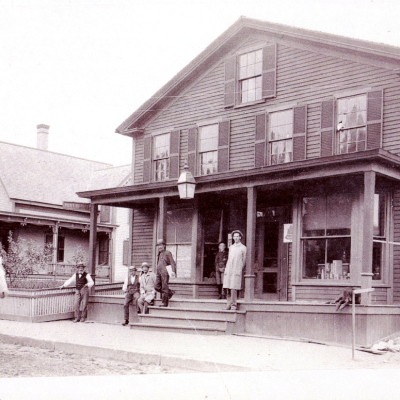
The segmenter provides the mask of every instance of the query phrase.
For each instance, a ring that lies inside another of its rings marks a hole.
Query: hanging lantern
[[[191,173],[187,164],[185,164],[184,169],[181,174],[178,180],[177,184],[179,192],[179,195],[181,199],[190,199],[194,198],[194,195],[196,183],[192,173]]]

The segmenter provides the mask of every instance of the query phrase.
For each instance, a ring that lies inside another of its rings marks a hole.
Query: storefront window
[[[350,279],[351,223],[353,199],[352,194],[342,193],[336,193],[332,194],[303,198],[302,211],[302,237],[303,259],[303,278],[308,279],[330,279],[341,280]]]
[[[386,200],[384,194],[375,194],[374,199],[374,228],[373,233],[374,237],[373,250],[373,263],[372,268],[373,276],[372,280],[382,280],[382,266],[384,257],[384,253],[386,238],[385,230],[386,212],[385,214],[386,206]]]

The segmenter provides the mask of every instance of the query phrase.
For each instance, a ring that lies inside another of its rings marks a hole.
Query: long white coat
[[[8,295],[8,289],[5,276],[5,272],[2,265],[0,263],[0,298],[4,298],[7,293]]]
[[[242,287],[242,272],[246,262],[246,258],[247,250],[246,246],[241,243],[237,244],[232,244],[229,249],[229,255],[224,274],[224,279],[223,286],[224,288],[240,290]]]

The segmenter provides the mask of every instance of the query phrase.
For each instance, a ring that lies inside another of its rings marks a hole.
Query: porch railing
[[[9,295],[0,301],[0,318],[4,319],[37,322],[71,318],[73,316],[74,306],[74,288],[58,289],[60,288],[51,288],[49,289],[10,289]],[[122,294],[122,283],[107,283],[105,284],[97,284],[95,288],[95,294],[99,295],[106,294],[115,295]]]
[[[46,264],[42,270],[41,269],[41,274],[46,274],[64,276],[70,276],[76,272],[76,264],[63,264],[55,263],[57,264],[50,263],[52,264]],[[110,278],[110,266],[102,266],[98,265],[100,266],[96,266],[96,276],[104,278]]]

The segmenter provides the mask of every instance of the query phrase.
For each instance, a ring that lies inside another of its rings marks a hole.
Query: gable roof
[[[287,39],[304,45],[312,45],[321,50],[327,49],[360,57],[368,58],[398,73],[400,66],[400,48],[393,46],[382,44],[299,28],[247,18],[241,17],[191,62],[158,91],[137,110],[118,126],[116,132],[124,135],[133,136],[138,133],[142,132],[144,124],[157,114],[161,110],[187,85],[199,77],[205,69],[219,61],[240,43],[247,34],[266,34],[272,38],[282,40]]]
[[[52,152],[8,143],[0,142],[0,178],[8,194],[11,199],[58,205],[63,205],[63,201],[80,202],[84,201],[75,192],[87,189],[88,182],[90,182],[92,174],[96,171],[112,167],[110,164],[93,161]]]
[[[92,172],[90,179],[87,183],[85,190],[89,191],[94,190],[126,186],[126,184],[131,184],[131,165],[125,165],[123,166],[113,167]]]

